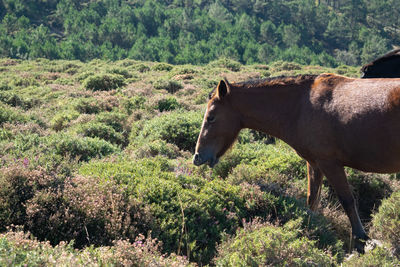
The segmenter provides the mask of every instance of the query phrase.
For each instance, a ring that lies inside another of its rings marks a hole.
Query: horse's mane
[[[380,57],[371,62],[364,65],[361,70],[364,71],[366,71],[366,68],[376,63],[382,63],[391,60],[395,58],[400,57],[400,49],[395,49]]]
[[[247,88],[258,87],[276,85],[283,85],[300,84],[304,82],[312,81],[316,80],[314,79],[319,75],[305,74],[307,75],[285,76],[279,76],[271,77],[263,79],[256,79],[235,83],[234,83],[230,85],[241,87],[245,87]]]
[[[318,75],[308,74],[304,74],[306,75],[286,76],[278,76],[261,79],[254,79],[246,81],[234,83],[229,83],[225,78],[225,82],[230,86],[235,87],[247,88],[262,87],[282,85],[288,85],[301,84],[305,82],[309,82],[309,81],[313,82]],[[209,99],[210,99],[214,96],[215,92],[216,89],[213,89],[209,94]]]

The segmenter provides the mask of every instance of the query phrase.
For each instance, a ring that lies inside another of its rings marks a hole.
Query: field
[[[193,166],[191,160],[209,93],[224,76],[231,82],[281,75],[312,74],[331,72],[352,77],[359,76],[358,68],[346,66],[327,68],[280,61],[265,65],[246,65],[223,58],[202,66],[183,65],[127,60],[112,62],[96,60],[85,63],[78,61],[25,60],[0,59],[0,266],[202,266],[206,265],[229,266],[388,266],[400,265],[400,181],[396,175],[367,174],[350,169],[346,170],[358,203],[361,218],[371,237],[381,240],[383,245],[361,255],[353,254],[350,258],[350,225],[332,189],[324,182],[321,203],[317,212],[310,211],[305,203],[307,181],[305,162],[288,146],[263,134],[243,129],[236,144],[214,169]]]

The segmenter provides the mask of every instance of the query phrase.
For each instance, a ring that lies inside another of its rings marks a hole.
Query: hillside
[[[109,265],[162,266],[214,265],[225,266],[268,264],[279,266],[332,266],[392,265],[399,264],[399,181],[388,175],[367,174],[347,169],[360,209],[360,214],[372,237],[382,240],[387,249],[381,248],[345,260],[349,247],[349,222],[328,184],[323,185],[322,204],[315,214],[305,206],[306,188],[306,165],[289,146],[279,141],[271,143],[266,136],[253,131],[243,131],[237,143],[213,170],[205,166],[198,168],[190,163],[208,95],[222,76],[233,82],[278,75],[331,72],[354,77],[359,75],[358,68],[343,66],[333,69],[281,61],[266,65],[242,65],[236,61],[221,59],[203,66],[183,65],[127,60],[113,62],[94,60],[87,63],[68,61],[0,59],[0,266],[30,265],[99,266]]]
[[[168,1],[104,0],[44,0],[40,1],[20,0],[1,0],[0,5],[0,57],[6,57],[24,59],[45,58],[52,59],[72,59],[86,61],[98,58],[110,60],[129,59],[165,62],[176,64],[205,64],[222,57],[232,58],[244,64],[269,63],[279,60],[291,61],[308,65],[337,66],[341,64],[354,65],[361,65],[390,50],[400,43],[400,30],[398,25],[400,13],[400,8],[397,2],[392,0],[333,0],[327,1],[303,0],[279,1],[258,0],[210,1],[202,0]]]

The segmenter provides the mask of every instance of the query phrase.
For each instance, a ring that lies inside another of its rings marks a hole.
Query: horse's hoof
[[[377,247],[383,247],[383,245],[381,241],[375,239],[371,239],[367,241],[364,248],[365,252],[371,251],[372,250],[376,248]]]

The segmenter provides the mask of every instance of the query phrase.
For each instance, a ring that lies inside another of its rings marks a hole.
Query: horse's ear
[[[217,87],[217,97],[220,99],[224,98],[228,93],[229,95],[229,84],[226,79],[220,81]]]

